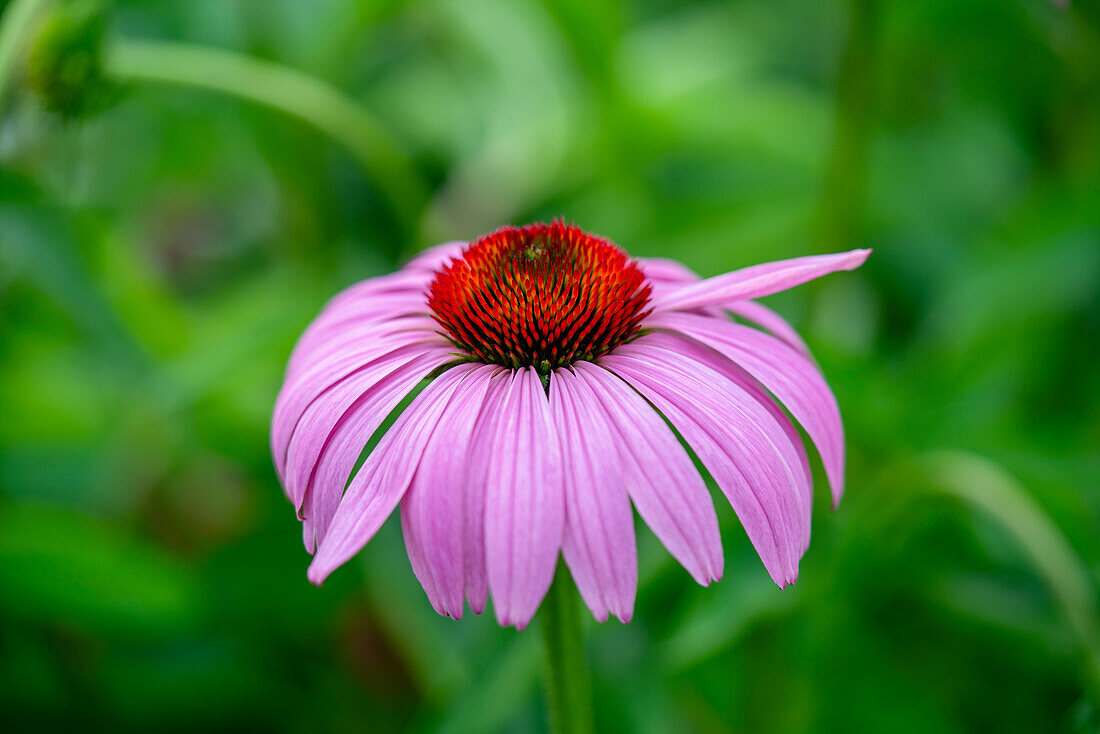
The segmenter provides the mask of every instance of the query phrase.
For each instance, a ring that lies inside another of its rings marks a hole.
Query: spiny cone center
[[[621,249],[572,225],[556,222],[503,228],[472,243],[463,255],[439,271],[429,287],[429,304],[434,317],[454,343],[477,361],[514,368],[532,365],[544,374],[578,360],[593,360],[636,335],[652,292],[642,272]]]

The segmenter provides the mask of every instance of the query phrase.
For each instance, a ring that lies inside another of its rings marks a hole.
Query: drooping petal
[[[356,345],[330,353],[300,372],[287,375],[276,401],[272,419],[271,438],[272,455],[280,478],[285,480],[285,465],[291,437],[303,414],[319,397],[356,373],[373,371],[377,379],[385,374],[386,359],[408,357],[445,346],[446,342],[436,336],[410,331],[381,332],[376,338],[365,339]]]
[[[369,299],[362,302],[348,304],[318,317],[307,329],[296,345],[288,361],[286,378],[290,379],[307,370],[328,353],[332,344],[347,339],[350,331],[370,332],[375,329],[388,329],[394,332],[409,331],[422,331],[427,317],[422,294],[402,294]]]
[[[637,262],[649,282],[656,286],[679,285],[699,281],[701,277],[688,267],[675,260],[664,258],[638,258]]]
[[[331,395],[341,387],[351,382],[362,386],[361,392],[400,366],[427,352],[440,351],[443,341],[438,341],[434,344],[409,343],[403,338],[385,337],[347,352],[333,355],[302,373],[287,379],[276,401],[272,424],[272,447],[275,464],[281,478],[286,479],[285,470],[290,444],[303,416],[320,398]],[[352,398],[343,402],[342,408],[349,406]],[[329,401],[336,399],[328,396]]]
[[[792,469],[796,479],[795,487],[797,500],[797,506],[800,514],[799,557],[808,549],[811,537],[813,493],[812,488],[812,475],[806,451],[797,428],[780,406],[767,394],[763,388],[735,365],[719,355],[715,354],[715,363],[715,368],[732,379],[752,396],[770,413],[787,437],[789,443],[798,457],[800,471]]]
[[[489,464],[495,460],[493,447],[497,434],[497,427],[501,419],[501,409],[508,395],[513,376],[510,370],[499,368],[491,376],[480,414],[470,439],[467,477],[465,491],[464,541],[465,555],[465,586],[467,600],[474,614],[481,614],[486,607],[488,595],[488,578],[486,564],[485,533],[486,482],[488,478]]]
[[[491,377],[500,368],[469,363],[456,366],[450,371],[460,383],[426,446],[419,466],[401,503],[401,518],[406,547],[414,571],[437,613],[458,619],[462,616],[465,591],[465,495],[470,437],[481,410]]]
[[[860,266],[870,254],[870,250],[862,249],[842,253],[796,258],[753,266],[654,294],[651,305],[654,311],[687,311],[710,306],[723,306],[745,300],[758,298],[788,289],[838,270],[852,270]]]
[[[754,329],[727,321],[685,314],[670,313],[657,315],[650,323],[657,328],[667,328],[686,335],[714,349],[739,365],[776,396],[808,433],[820,453],[835,503],[839,502],[843,489],[845,457],[844,432],[836,399],[818,369],[802,354],[782,341]]]
[[[562,544],[563,556],[585,602],[599,622],[606,621],[609,612],[625,623],[632,617],[638,575],[633,513],[625,487],[623,466],[613,432],[595,394],[588,385],[565,368],[552,373],[550,381],[550,402],[552,419],[560,432],[565,505],[565,523]]]
[[[299,509],[308,479],[316,462],[316,457],[342,414],[365,392],[419,358],[427,356],[437,362],[446,359],[446,349],[440,345],[405,344],[384,341],[371,349],[337,357],[316,367],[299,380],[289,382],[277,403],[272,430],[272,448],[277,470],[292,501]],[[299,458],[291,470],[292,447]]]
[[[464,375],[451,370],[443,373],[426,387],[399,417],[368,457],[346,490],[308,571],[309,580],[318,585],[336,568],[348,560],[368,542],[400,501],[407,490],[421,461],[424,451]]]
[[[807,357],[811,357],[810,350],[796,330],[781,316],[771,309],[755,301],[747,300],[728,304],[724,308],[734,314],[763,328],[784,341]]]
[[[468,242],[458,241],[451,241],[427,248],[410,259],[402,268],[406,271],[415,271],[428,272],[433,274],[453,259],[461,255],[464,249],[468,246]]]
[[[625,469],[626,488],[640,515],[669,551],[700,584],[705,585],[722,577],[723,557],[718,522],[710,494],[690,457],[661,417],[642,397],[613,373],[593,363],[579,362],[573,366],[578,378],[589,385],[609,419]]]
[[[685,355],[727,378],[746,393],[772,417],[786,438],[786,442],[776,435],[774,439],[794,479],[795,503],[799,516],[799,558],[808,549],[810,542],[813,498],[811,469],[802,438],[794,422],[777,402],[751,374],[716,350],[688,339]],[[661,344],[677,350],[685,350],[685,340],[678,337],[664,334],[653,334],[654,344]],[[789,461],[791,451],[798,457],[797,466],[792,466]]]
[[[484,468],[486,566],[497,619],[503,625],[512,625],[521,629],[527,625],[551,584],[560,550],[564,523],[564,506],[560,449],[557,429],[551,421],[549,403],[536,370],[530,367],[515,371],[499,410],[500,415],[492,432],[482,432],[472,451],[482,457],[491,451],[492,460],[476,463]],[[478,483],[482,478],[471,475],[470,483]]]
[[[687,340],[666,335],[646,335],[602,358],[602,363],[627,381],[662,412],[690,444],[728,498],[774,581],[782,587],[795,580],[808,518],[799,506],[802,462],[783,429],[768,410],[736,383],[690,355],[698,346]]]
[[[315,333],[307,351],[300,352],[291,363],[286,376],[286,382],[292,383],[318,365],[334,357],[339,358],[349,357],[357,352],[365,350],[369,351],[382,342],[414,343],[419,340],[438,341],[438,329],[428,315],[410,314],[395,316],[389,313],[381,317],[351,319],[323,333]]]
[[[789,472],[788,476],[794,480],[793,489],[794,506],[797,512],[798,544],[798,559],[806,550],[810,543],[813,497],[812,486],[812,474],[802,438],[792,420],[752,375],[717,351],[691,340],[665,334],[654,334],[650,336],[652,344],[676,351],[727,379],[743,391],[772,417],[774,423],[766,424],[769,435]],[[790,459],[792,453],[798,458],[797,465],[791,464]],[[781,428],[782,436],[774,433],[774,426]],[[788,493],[783,495],[786,499],[792,496]]]
[[[388,380],[372,385],[349,404],[345,400],[356,388],[351,384],[343,395],[334,394],[331,401],[326,396],[315,403],[310,410],[326,411],[333,405],[350,405],[335,421],[324,442],[315,455],[304,454],[305,461],[299,460],[299,465],[305,465],[309,457],[314,459],[313,469],[306,479],[302,515],[307,531],[312,528],[317,546],[321,543],[334,516],[349,478],[369,439],[393,409],[412,391],[415,386],[448,361],[449,355],[441,349],[423,355]],[[302,475],[291,474],[288,460],[288,483],[302,481]],[[328,426],[331,413],[323,418]]]
[[[322,309],[319,316],[324,317],[329,316],[345,308],[363,304],[377,299],[392,298],[402,296],[423,294],[432,276],[426,272],[401,270],[387,275],[368,278],[350,285],[339,292],[328,301]]]
[[[700,343],[678,338],[668,340],[668,334],[653,334],[651,343],[664,345],[691,358],[699,365],[704,366],[728,379],[746,393],[770,414],[786,438],[786,443],[776,434],[771,435],[773,439],[787,454],[790,449],[799,457],[798,469],[791,467],[794,484],[799,533],[798,538],[799,558],[809,546],[810,540],[813,496],[812,489],[812,476],[807,455],[797,428],[785,412],[754,378],[741,367],[718,352]]]
[[[409,313],[427,313],[424,294],[431,277],[428,273],[414,271],[400,272],[369,278],[350,285],[331,298],[305,330],[294,347],[288,363],[288,373],[293,372],[297,363],[308,356],[316,340],[335,331],[339,332],[342,328],[373,320],[383,321]]]

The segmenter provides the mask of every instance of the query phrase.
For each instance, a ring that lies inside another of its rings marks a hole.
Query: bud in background
[[[108,106],[117,98],[119,87],[104,76],[102,50],[105,25],[105,4],[99,0],[76,0],[62,4],[44,17],[28,58],[28,81],[45,108],[66,118],[78,118],[99,112]]]

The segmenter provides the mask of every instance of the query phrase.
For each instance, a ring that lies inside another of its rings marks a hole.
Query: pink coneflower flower
[[[702,280],[675,261],[631,258],[612,243],[561,223],[503,228],[472,243],[450,243],[425,251],[395,274],[364,280],[337,295],[306,330],[291,356],[272,420],[272,449],[279,476],[304,525],[304,543],[314,557],[307,576],[318,584],[365,545],[398,504],[410,563],[436,612],[460,619],[465,600],[476,614],[483,611],[491,592],[498,622],[522,628],[529,622],[549,588],[561,553],[587,605],[601,622],[611,614],[626,622],[632,615],[637,579],[634,509],[700,585],[722,577],[723,558],[717,518],[709,492],[677,432],[703,463],[735,510],[772,579],[782,587],[794,581],[810,538],[811,474],[799,433],[780,402],[809,435],[820,453],[835,503],[841,496],[846,453],[837,403],[798,335],[780,316],[752,300],[864,262],[867,250],[768,263]],[[358,469],[351,475],[367,441],[404,397],[429,379]]]

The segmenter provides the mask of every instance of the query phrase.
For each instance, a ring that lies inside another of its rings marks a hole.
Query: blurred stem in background
[[[416,222],[427,197],[425,187],[398,142],[360,105],[332,86],[308,74],[274,63],[250,58],[236,53],[176,43],[118,40],[110,45],[105,62],[106,72],[120,81],[157,82],[195,87],[223,93],[273,108],[310,124],[346,148],[356,159],[389,201],[401,223]]]
[[[819,224],[818,250],[822,253],[854,248],[862,241],[867,175],[867,163],[874,78],[878,0],[849,0],[847,37],[841,54],[837,76],[836,106],[833,141],[824,173]]]
[[[1015,538],[1049,589],[1080,649],[1084,671],[1084,685],[1094,704],[1100,707],[1100,615],[1094,581],[1087,567],[1075,553],[1058,528],[1032,498],[1025,488],[993,462],[980,456],[959,451],[938,451],[919,456],[918,465],[923,487],[961,499],[995,520]]]
[[[552,730],[557,734],[589,734],[593,732],[590,678],[584,656],[579,597],[565,564],[559,564],[554,581],[541,609],[539,620],[545,642],[547,678],[547,694]]]

